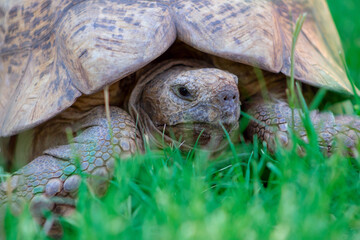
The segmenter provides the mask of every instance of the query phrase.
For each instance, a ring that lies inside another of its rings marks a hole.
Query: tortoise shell
[[[344,70],[339,53],[342,49],[338,35],[325,0],[183,0],[54,0],[1,0],[0,6],[0,136],[9,136],[40,124],[72,105],[78,97],[84,94],[91,94],[141,68],[159,56],[169,48],[176,38],[201,51],[234,61],[258,67],[271,72],[279,72],[290,75],[290,56],[294,25],[299,14],[306,12],[307,16],[298,40],[295,53],[295,78],[315,86],[320,86],[342,92],[351,92],[351,87]]]

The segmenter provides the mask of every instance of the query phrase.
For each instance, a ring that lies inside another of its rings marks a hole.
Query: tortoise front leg
[[[109,132],[109,124],[107,120],[104,107],[96,107],[82,119],[74,123],[74,129],[82,129],[74,139],[74,144],[58,146],[54,148],[46,150],[43,154],[13,174],[9,181],[5,182],[0,185],[0,205],[9,200],[12,205],[16,206],[23,201],[31,201],[30,205],[34,210],[46,208],[56,212],[57,207],[66,205],[70,207],[74,207],[74,200],[81,181],[81,174],[89,175],[89,182],[97,194],[103,194],[106,190],[108,181],[112,176],[114,168],[114,160],[117,155],[120,159],[128,157],[136,152],[138,147],[142,148],[142,142],[136,129],[135,123],[128,113],[116,107],[110,107],[111,124]]]
[[[301,110],[297,109],[293,109],[294,116],[292,116],[292,111],[288,104],[282,99],[272,96],[268,102],[261,98],[254,99],[248,106],[248,113],[256,119],[256,120],[251,121],[245,133],[251,138],[255,133],[260,140],[266,142],[270,151],[274,152],[276,145],[275,139],[278,138],[279,142],[284,146],[288,146],[289,142],[288,128],[294,127],[295,133],[307,143],[308,139],[307,134],[303,125],[303,121],[301,118]],[[318,135],[319,146],[326,152],[331,153],[334,141],[336,139],[345,144],[350,154],[354,148],[355,148],[360,136],[360,119],[355,116],[343,115],[339,116],[335,116],[330,112],[321,113],[315,110],[310,112],[310,118],[315,129]]]

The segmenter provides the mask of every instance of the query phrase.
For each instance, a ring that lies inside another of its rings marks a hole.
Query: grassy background
[[[345,54],[346,54],[346,61],[348,65],[352,78],[356,82],[357,86],[360,86],[360,14],[360,0],[327,0],[336,25],[341,38]]]
[[[182,154],[175,148],[139,156],[129,161],[118,161],[115,176],[105,197],[101,198],[95,197],[84,182],[80,190],[77,210],[71,218],[63,219],[64,239],[246,239],[360,239],[360,193],[359,168],[360,156],[354,159],[346,158],[339,151],[330,157],[323,157],[316,143],[306,144],[294,137],[293,141],[303,146],[307,154],[299,158],[297,149],[279,149],[274,156],[269,155],[266,150],[255,144],[241,144],[230,149],[214,161],[210,161],[205,152],[197,151],[191,156]],[[360,20],[359,15],[360,3],[356,0],[328,0],[329,4],[340,33],[351,73],[355,81],[360,82]],[[28,211],[18,216],[14,216],[8,211],[5,217],[5,222],[7,239],[46,239],[45,233],[33,221]],[[50,213],[47,221],[51,221]]]

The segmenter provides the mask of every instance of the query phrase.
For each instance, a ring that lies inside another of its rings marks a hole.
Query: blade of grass
[[[300,14],[296,22],[295,29],[293,33],[292,46],[291,45],[290,68],[290,83],[288,80],[288,88],[286,91],[287,96],[289,105],[292,111],[292,129],[294,129],[294,108],[296,107],[296,103],[295,86],[295,75],[294,71],[295,61],[295,47],[304,22],[306,18],[306,13],[302,13],[304,14]]]

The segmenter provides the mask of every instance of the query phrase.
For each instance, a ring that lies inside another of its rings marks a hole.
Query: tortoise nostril
[[[233,124],[238,121],[240,110],[239,93],[237,87],[227,86],[220,90],[215,97],[215,102],[218,106],[220,111],[221,122],[225,124]]]
[[[217,97],[216,97],[220,104],[222,108],[224,108],[235,109],[239,103],[238,101],[239,97],[238,92],[234,89],[228,89],[228,88],[218,93]]]
[[[223,98],[224,101],[228,101],[235,100],[236,99],[236,95],[231,93],[225,93],[225,96]]]

